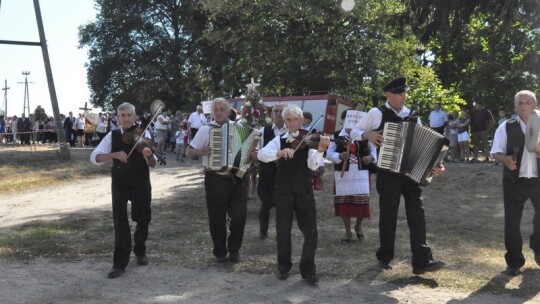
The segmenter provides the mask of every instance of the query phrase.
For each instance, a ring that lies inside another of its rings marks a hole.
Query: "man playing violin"
[[[300,264],[300,272],[303,279],[314,284],[319,280],[316,274],[315,257],[318,235],[316,221],[316,210],[311,173],[323,164],[323,154],[330,142],[330,137],[321,135],[316,148],[311,148],[297,136],[304,120],[302,110],[298,107],[293,105],[285,108],[281,114],[289,131],[281,136],[277,136],[258,152],[257,156],[260,161],[268,163],[277,160],[277,169],[274,187],[274,198],[276,210],[276,222],[278,257],[278,279],[283,280],[287,279],[292,266],[291,257],[291,233],[293,216],[296,215],[298,225],[304,236],[304,242]]]
[[[140,152],[129,153],[133,150],[133,145],[125,144],[121,135],[135,128],[136,113],[134,105],[126,102],[117,107],[120,128],[109,132],[90,155],[90,161],[98,166],[112,159],[113,163],[111,173],[112,181],[111,186],[115,239],[113,265],[107,276],[112,279],[121,276],[124,272],[130,258],[131,250],[131,235],[127,212],[127,202],[131,200],[131,219],[136,222],[133,251],[135,253],[137,265],[144,266],[148,264],[145,242],[148,236],[148,227],[151,220],[151,187],[149,171],[149,167],[155,167],[157,161],[150,148],[145,146]],[[146,130],[143,137],[150,138],[150,133]]]
[[[211,109],[214,120],[211,122],[202,126],[188,146],[186,150],[186,156],[192,159],[202,157],[202,164],[205,169],[205,177],[204,181],[210,232],[214,244],[213,253],[217,262],[224,262],[228,260],[233,263],[240,262],[240,256],[239,251],[242,244],[247,213],[247,201],[248,193],[249,173],[247,173],[241,178],[231,174],[212,171],[208,171],[209,163],[209,156],[213,153],[219,153],[219,151],[212,151],[210,145],[210,129],[221,126],[229,122],[229,117],[230,107],[228,101],[223,98],[215,98],[211,105]],[[230,233],[227,239],[227,214],[230,218],[229,229]]]

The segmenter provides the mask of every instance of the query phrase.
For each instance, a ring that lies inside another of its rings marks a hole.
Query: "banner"
[[[345,119],[343,123],[343,128],[346,129],[351,129],[360,121],[366,116],[367,116],[367,112],[352,110],[347,110]]]

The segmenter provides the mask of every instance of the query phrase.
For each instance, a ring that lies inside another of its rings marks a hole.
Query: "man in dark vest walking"
[[[538,119],[538,115],[530,115],[537,108],[537,102],[534,92],[524,90],[517,93],[514,100],[517,117],[505,121],[497,128],[494,138],[491,154],[497,161],[505,165],[503,173],[503,191],[505,220],[504,231],[504,238],[506,250],[505,257],[507,265],[506,273],[511,276],[517,276],[520,272],[520,268],[526,263],[522,250],[523,241],[520,227],[525,201],[531,199],[535,212],[533,220],[533,232],[530,236],[529,246],[533,250],[535,262],[540,266],[540,216],[536,213],[540,211],[540,182],[538,175],[540,171],[538,158],[540,153],[535,151],[531,152],[525,148],[525,132],[528,119]]]
[[[132,246],[130,228],[127,212],[127,202],[131,200],[131,218],[137,224],[135,230],[133,251],[136,257],[136,265],[145,266],[148,262],[145,243],[148,236],[148,227],[151,220],[151,188],[149,167],[155,167],[157,159],[153,154],[149,147],[144,147],[142,154],[136,151],[129,154],[133,147],[122,140],[123,135],[127,132],[134,132],[136,118],[135,107],[131,104],[126,102],[121,104],[118,109],[120,128],[108,133],[92,153],[90,157],[91,162],[97,165],[113,160],[111,173],[112,181],[111,191],[112,195],[112,206],[115,236],[113,266],[107,275],[111,279],[121,276],[129,262]],[[146,130],[142,137],[151,138],[150,133]]]
[[[379,206],[380,210],[379,231],[380,246],[376,254],[380,267],[387,270],[391,269],[390,263],[394,256],[394,246],[396,234],[397,217],[401,195],[404,199],[407,221],[409,228],[412,257],[413,274],[421,274],[438,270],[444,266],[443,262],[437,262],[433,260],[431,249],[428,245],[426,239],[426,225],[420,186],[405,175],[386,171],[378,170],[377,175],[376,188],[379,194]],[[360,121],[351,131],[351,140],[368,140],[380,148],[383,141],[382,131],[386,122],[398,122],[406,120],[417,119],[409,117],[411,112],[404,104],[407,98],[406,78],[402,77],[393,80],[386,84],[383,89],[388,101],[383,105],[370,110],[365,118]],[[444,165],[432,169],[433,176],[440,176],[444,171]]]
[[[259,220],[260,228],[259,237],[262,239],[266,239],[268,235],[269,220],[271,208],[275,206],[274,201],[273,192],[275,181],[276,166],[277,162],[273,161],[268,163],[262,162],[259,163],[259,176],[257,189],[259,198],[261,201],[261,205],[259,213]],[[276,104],[272,109],[272,114],[273,124],[264,127],[260,129],[262,136],[259,147],[261,149],[277,136],[283,135],[287,132],[287,128],[284,123],[282,112],[285,108],[285,104]]]
[[[311,283],[315,283],[319,280],[316,273],[315,254],[317,247],[318,235],[316,221],[316,210],[315,201],[311,179],[311,171],[316,169],[323,164],[323,154],[330,142],[330,138],[322,135],[316,149],[303,145],[295,147],[295,143],[300,142],[299,131],[304,120],[303,113],[299,107],[293,105],[288,107],[281,113],[289,132],[281,136],[277,136],[258,152],[257,156],[260,161],[267,163],[277,161],[277,166],[274,189],[274,199],[276,210],[276,224],[278,255],[278,279],[283,280],[288,278],[289,272],[292,267],[291,255],[292,251],[291,232],[294,216],[296,216],[298,225],[304,236],[304,241],[300,263],[300,272],[303,279]]]

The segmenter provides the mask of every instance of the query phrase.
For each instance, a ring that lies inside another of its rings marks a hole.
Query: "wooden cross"
[[[85,102],[85,105],[83,109],[82,107],[78,109],[83,110],[86,112],[89,110],[92,110],[92,108],[88,108],[87,106],[87,102]]]
[[[254,80],[254,78],[251,78],[251,83],[250,83],[245,86],[249,89],[247,90],[253,89],[251,90],[255,90],[257,86],[261,86],[260,85],[259,83],[255,83]]]

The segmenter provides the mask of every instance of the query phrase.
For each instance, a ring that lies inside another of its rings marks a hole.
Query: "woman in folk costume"
[[[331,142],[327,151],[327,158],[334,163],[335,174],[334,195],[334,201],[335,215],[342,218],[345,228],[345,237],[341,241],[342,244],[347,244],[351,242],[353,238],[351,227],[351,217],[357,218],[354,228],[357,238],[360,242],[364,239],[364,235],[361,224],[364,218],[370,218],[370,172],[376,171],[376,162],[377,156],[376,147],[367,141],[356,141],[350,142],[349,135],[351,129],[343,129],[334,132],[334,138],[342,140],[337,142]],[[347,111],[343,111],[341,116],[343,122]]]

